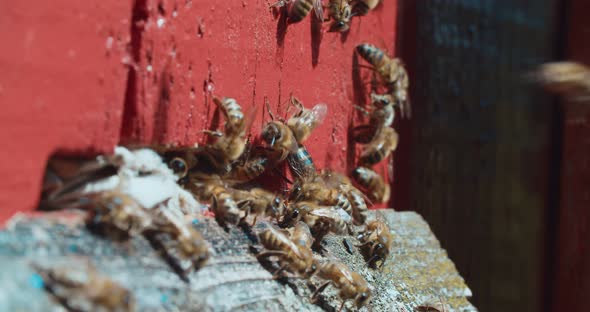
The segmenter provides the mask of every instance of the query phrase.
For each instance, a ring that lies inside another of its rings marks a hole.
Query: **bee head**
[[[269,144],[272,148],[274,145],[274,143],[282,138],[282,134],[280,129],[279,128],[276,123],[272,122],[269,122],[265,127],[262,132],[262,136],[265,142]]]

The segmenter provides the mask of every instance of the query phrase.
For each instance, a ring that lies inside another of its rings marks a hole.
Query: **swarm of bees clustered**
[[[369,44],[361,44],[355,49],[377,75],[383,92],[373,89],[370,110],[360,109],[370,117],[370,123],[354,127],[355,141],[364,145],[358,161],[359,166],[352,172],[352,181],[346,175],[330,170],[317,171],[304,143],[327,116],[327,105],[321,103],[307,109],[294,95],[288,100],[295,113],[285,119],[276,118],[265,99],[270,119],[262,128],[259,145],[249,139],[252,113],[244,112],[235,99],[214,97],[213,101],[225,119],[222,129],[202,131],[214,139],[208,144],[192,147],[153,146],[131,150],[121,147],[117,148],[114,155],[99,157],[97,161],[82,166],[77,177],[68,182],[46,187],[42,206],[48,209],[69,207],[88,211],[88,226],[101,234],[120,241],[139,234],[155,241],[174,270],[187,282],[186,274],[202,268],[211,256],[208,243],[190,223],[202,213],[199,203],[206,203],[218,223],[225,228],[239,225],[253,226],[262,219],[268,226],[258,232],[258,240],[264,249],[256,255],[260,259],[273,260],[278,266],[274,277],[317,278],[324,282],[315,291],[313,298],[331,284],[338,289],[342,302],[341,309],[349,299],[359,308],[370,304],[371,289],[363,277],[338,261],[318,262],[313,253],[322,251],[321,241],[325,235],[356,235],[370,267],[382,266],[389,255],[393,240],[390,229],[382,219],[368,220],[367,213],[370,202],[388,202],[390,189],[384,178],[370,168],[388,158],[398,144],[398,135],[392,127],[396,107],[400,108],[403,116],[409,116],[407,92],[408,78],[402,63]],[[278,166],[287,163],[294,181],[279,175],[292,186],[284,192],[275,192],[262,187],[255,181],[265,172],[280,172]],[[375,1],[352,1],[353,12],[367,12],[375,6]],[[294,18],[302,18],[301,7],[310,5],[310,1],[295,0],[291,8]],[[331,18],[337,19],[336,5],[351,4],[346,1],[330,1]],[[54,278],[56,286],[60,279]]]
[[[345,32],[349,31],[351,21],[354,16],[362,16],[367,14],[378,6],[381,0],[329,0],[327,7],[328,11],[328,17],[324,17],[324,6],[321,0],[281,0],[270,6],[273,7],[279,7],[288,6],[288,14],[287,23],[297,23],[303,20],[313,9],[316,19],[322,22],[330,22],[329,32]]]

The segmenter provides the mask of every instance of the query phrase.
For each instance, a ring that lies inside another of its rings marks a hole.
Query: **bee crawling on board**
[[[303,240],[299,239],[297,243],[290,238],[287,231],[274,228],[272,225],[259,233],[259,240],[265,249],[257,255],[258,258],[273,257],[278,258],[279,268],[272,277],[277,278],[281,276],[285,276],[284,271],[288,272],[295,275],[290,277],[299,277],[308,278],[314,274],[317,269],[317,265],[311,250],[307,245],[307,237]]]
[[[189,186],[190,186],[191,191],[199,200],[210,203],[210,209],[215,214],[215,218],[222,227],[225,227],[227,223],[236,225],[245,217],[245,212],[239,208],[232,196],[231,191],[224,181],[223,182],[219,176],[210,176],[203,175],[199,176],[193,176]]]
[[[407,118],[411,116],[410,104],[408,95],[409,81],[407,72],[401,60],[397,58],[390,58],[385,52],[370,44],[364,43],[356,46],[356,52],[366,61],[371,64],[371,69],[378,73],[382,84],[387,88],[388,92],[393,98],[396,103],[400,108],[402,117]]]
[[[385,202],[389,201],[390,195],[390,187],[383,178],[383,177],[374,171],[368,168],[360,166],[354,169],[352,173],[353,179],[363,190],[370,200],[374,202]]]
[[[290,200],[297,202],[302,201],[310,201],[321,205],[332,206],[343,209],[347,213],[352,216],[353,212],[351,203],[349,200],[341,191],[334,187],[329,187],[320,176],[315,176],[305,179],[298,179],[293,185],[290,196]]]
[[[169,261],[175,261],[172,265],[178,268],[183,277],[190,272],[198,270],[204,266],[208,260],[210,255],[209,246],[200,232],[193,228],[191,224],[186,221],[183,216],[165,207],[160,207],[154,212],[158,217],[155,222],[157,227],[153,230],[154,234],[161,233],[165,233],[169,234],[171,239],[159,242],[160,247]]]
[[[45,289],[61,303],[66,309],[76,311],[113,311],[120,312],[135,311],[135,301],[132,293],[127,289],[120,285],[115,281],[105,276],[101,275],[91,263],[80,264],[76,262],[65,265],[53,267],[46,267],[35,264],[31,264],[32,267],[42,279]]]
[[[318,270],[317,276],[327,281],[316,289],[312,297],[314,299],[331,284],[339,290],[339,295],[342,300],[342,303],[338,311],[342,311],[343,308],[347,300],[353,300],[356,307],[359,308],[370,304],[371,295],[371,291],[367,282],[363,277],[356,272],[351,270],[348,266],[340,262],[331,261],[326,263],[321,264]]]
[[[374,266],[377,261],[381,261],[380,268],[383,266],[390,252],[393,241],[393,237],[389,228],[383,220],[379,219],[371,221],[367,224],[365,230],[358,235],[358,238],[361,243],[359,246],[367,251],[367,262],[369,266]]]
[[[260,188],[253,188],[248,190],[234,190],[230,193],[240,209],[245,211],[244,219],[251,214],[255,215],[252,224],[252,226],[256,224],[256,220],[258,216],[269,216],[277,220],[283,213],[286,208],[285,201],[278,195]]]

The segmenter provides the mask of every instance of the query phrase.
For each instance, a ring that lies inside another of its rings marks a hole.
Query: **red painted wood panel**
[[[35,205],[46,160],[51,153],[56,152],[83,154],[90,152],[109,151],[118,140],[121,121],[126,68],[121,62],[129,36],[129,21],[131,5],[128,1],[108,0],[94,3],[74,0],[58,0],[54,1],[0,1],[0,37],[4,41],[0,50],[0,177],[0,221],[19,210],[31,210]]]
[[[291,92],[307,105],[323,102],[329,105],[329,116],[308,141],[307,146],[319,168],[329,167],[339,170],[352,169],[347,152],[347,131],[359,90],[353,88],[352,71],[353,47],[367,40],[394,52],[397,1],[388,1],[366,17],[354,19],[348,36],[326,32],[327,27],[320,28],[309,18],[284,28],[281,15],[268,8],[271,2],[261,0],[201,1],[163,1],[147,0],[103,2],[99,5],[62,0],[30,7],[31,3],[0,3],[0,34],[16,44],[0,52],[0,100],[3,106],[1,121],[5,131],[1,131],[0,140],[5,148],[0,156],[0,170],[7,179],[0,182],[1,220],[16,211],[33,209],[37,197],[41,175],[47,156],[54,151],[67,151],[75,153],[107,151],[122,138],[122,142],[195,144],[205,139],[199,130],[210,126],[214,113],[211,95],[235,97],[245,108],[257,107],[252,133],[259,133],[262,123],[269,119],[262,108],[266,96],[275,112],[284,115],[288,97]],[[362,71],[362,78],[369,73]]]
[[[590,114],[587,108],[576,107],[571,104],[564,103],[565,116],[564,129],[562,174],[561,179],[561,204],[559,214],[559,222],[556,252],[555,275],[553,311],[571,311],[584,310],[587,306],[586,302],[590,295],[590,159]],[[590,8],[590,2],[582,0],[570,0],[566,59],[577,61],[590,66],[590,22],[586,15]]]

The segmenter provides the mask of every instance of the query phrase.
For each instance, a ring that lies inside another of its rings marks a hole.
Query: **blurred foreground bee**
[[[282,271],[286,271],[295,274],[295,277],[309,277],[314,274],[317,268],[311,249],[301,244],[297,244],[293,241],[282,231],[270,226],[259,234],[259,240],[266,250],[258,254],[258,258],[274,256],[278,258],[280,267],[274,274],[275,278],[281,275]]]
[[[326,116],[327,112],[327,105],[322,103],[315,105],[311,110],[304,108],[301,102],[291,95],[291,104],[299,109],[299,111],[287,120],[287,126],[291,129],[296,140],[299,145],[303,143],[317,126],[322,123]]]
[[[545,87],[548,91],[560,94],[562,94],[572,101],[585,102],[590,102],[590,68],[578,63],[572,62],[554,62],[541,65],[532,78]]]
[[[355,15],[362,16],[368,14],[368,12],[374,9],[382,1],[380,0],[355,0],[353,6],[353,12]]]
[[[352,185],[351,181],[345,176],[339,173],[331,171],[324,171],[321,176],[322,178],[329,187],[335,187],[346,196],[351,205],[352,211],[351,215],[356,224],[364,224],[367,217],[368,208],[366,202],[364,194],[362,192]]]
[[[136,235],[141,233],[153,225],[152,215],[130,196],[122,192],[115,189],[91,195],[89,219],[88,223],[90,227],[100,227],[100,232],[112,238],[118,239]]]
[[[352,174],[354,179],[364,190],[367,195],[371,201],[376,202],[385,202],[389,201],[390,195],[390,187],[384,180],[381,176],[374,171],[365,167],[356,167]]]
[[[360,275],[352,270],[344,264],[339,262],[327,262],[320,266],[317,274],[320,278],[328,280],[316,290],[312,298],[316,298],[318,294],[322,292],[325,288],[331,284],[339,290],[339,296],[343,301],[338,311],[342,310],[347,300],[353,299],[355,307],[360,308],[370,303],[371,291],[365,279]]]
[[[330,0],[328,5],[330,18],[333,20],[329,28],[329,32],[344,32],[348,31],[350,27],[350,23],[352,16],[352,7],[350,4],[350,0]]]
[[[182,268],[184,274],[188,273],[194,270],[198,270],[203,267],[209,258],[209,249],[208,245],[200,232],[195,229],[183,219],[181,215],[174,214],[171,210],[161,209],[158,211],[162,217],[158,219],[159,226],[155,231],[165,232],[171,235],[175,239],[161,243],[167,255],[174,258]],[[183,261],[188,261],[188,266],[183,266]]]
[[[393,128],[389,127],[385,127],[380,129],[372,140],[364,148],[360,156],[360,164],[364,166],[371,166],[376,164],[386,158],[397,148],[399,137],[397,133]]]
[[[360,247],[366,248],[368,257],[367,263],[372,267],[377,261],[381,260],[380,268],[383,266],[390,252],[393,241],[393,237],[389,228],[383,220],[378,219],[368,223],[365,229],[358,237],[358,238],[361,243]]]
[[[359,55],[373,66],[373,70],[377,72],[381,78],[381,80],[400,107],[402,117],[410,117],[411,114],[408,97],[409,79],[404,66],[401,60],[397,58],[391,58],[381,50],[374,46],[369,44],[364,43],[357,46],[356,50]]]
[[[291,24],[299,22],[305,18],[311,11],[313,9],[318,20],[323,21],[324,20],[323,13],[323,9],[322,0],[286,0],[288,1],[283,0],[276,3],[272,6],[279,7],[284,5],[288,2],[293,2],[289,10],[287,22]]]
[[[75,267],[70,264],[52,268],[42,267],[38,265],[32,264],[33,269],[40,275],[43,280],[46,289],[68,310],[83,311],[118,311],[122,312],[131,311],[135,311],[135,301],[131,292],[114,281],[100,274],[92,264],[87,263],[82,267]]]

